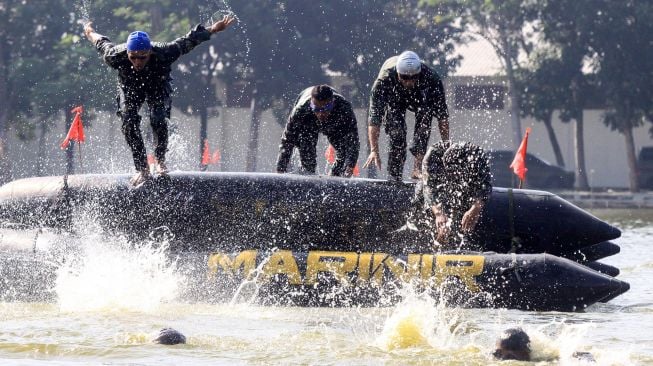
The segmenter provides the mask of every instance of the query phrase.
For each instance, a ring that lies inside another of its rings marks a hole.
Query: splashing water
[[[430,348],[438,350],[447,350],[460,348],[461,336],[469,326],[467,322],[461,320],[463,309],[447,307],[443,302],[439,302],[427,294],[418,294],[411,286],[407,286],[401,290],[404,300],[395,307],[383,325],[383,329],[375,341],[377,347],[387,351],[411,348]]]
[[[134,247],[124,239],[114,238],[110,241],[92,237],[84,237],[80,257],[64,264],[58,269],[55,290],[58,296],[59,307],[63,311],[133,311],[150,312],[156,310],[161,304],[175,299],[184,281],[181,275],[177,274],[176,263],[170,261],[166,253],[167,245],[154,246],[154,243],[145,243],[138,247]]]
[[[81,0],[75,3],[76,14],[77,12],[80,16],[80,20],[83,24],[87,22],[92,21],[90,14],[91,2],[90,0]]]

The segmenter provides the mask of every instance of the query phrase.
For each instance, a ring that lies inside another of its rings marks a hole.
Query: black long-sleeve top
[[[368,116],[370,125],[375,126],[381,126],[387,107],[392,104],[404,106],[413,111],[418,108],[422,108],[429,111],[430,115],[436,117],[439,121],[448,118],[448,112],[443,84],[438,74],[424,63],[421,64],[421,70],[415,87],[410,89],[403,87],[399,79],[396,67],[398,56],[394,56],[385,61],[372,87],[370,98],[370,102]]]
[[[140,71],[135,70],[128,58],[126,43],[118,44],[112,43],[108,37],[102,36],[94,45],[106,64],[112,68],[118,70],[119,85],[124,91],[143,89],[169,88],[170,82],[171,65],[182,55],[188,53],[201,43],[210,39],[211,33],[201,25],[196,25],[189,33],[171,42],[153,42],[151,56],[144,69]]]
[[[313,87],[309,87],[302,92],[295,102],[287,121],[281,140],[277,162],[277,172],[286,172],[294,148],[304,144],[311,144],[311,153],[308,157],[309,163],[304,168],[309,172],[314,173],[316,162],[315,145],[318,133],[323,133],[336,150],[336,163],[333,172],[340,172],[347,168],[354,168],[358,159],[360,144],[358,135],[357,122],[351,103],[339,94],[335,93],[333,98],[334,102],[334,107],[324,122],[320,122],[310,107],[311,92]]]

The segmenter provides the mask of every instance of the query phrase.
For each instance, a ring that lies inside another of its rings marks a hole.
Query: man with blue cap
[[[442,140],[449,140],[448,111],[442,82],[438,74],[424,63],[415,52],[406,51],[397,56],[394,56],[385,61],[373,85],[371,92],[368,116],[368,136],[370,147],[370,153],[364,167],[375,166],[381,169],[381,159],[379,155],[378,141],[381,125],[385,125],[385,131],[389,138],[388,173],[391,180],[398,181],[402,180],[407,144],[406,140],[407,130],[405,116],[407,109],[415,113],[415,126],[412,145],[410,149],[415,158],[413,170],[410,177],[416,179],[420,178],[422,161],[426,152],[431,131],[431,122],[433,117],[437,118],[440,135]]]
[[[130,147],[137,172],[130,182],[137,187],[151,178],[148,166],[146,151],[140,128],[141,117],[138,112],[143,103],[147,102],[150,121],[154,136],[155,146],[156,169],[159,174],[166,175],[168,171],[165,163],[168,141],[168,133],[167,120],[170,116],[171,102],[171,66],[180,56],[189,52],[202,42],[209,40],[212,34],[222,31],[235,21],[235,17],[228,15],[206,28],[202,25],[197,25],[188,34],[171,42],[151,42],[147,33],[142,31],[131,32],[124,44],[114,44],[106,37],[96,33],[90,22],[85,24],[84,31],[87,38],[93,43],[105,62],[112,68],[118,70],[119,81],[118,114],[122,120],[122,130]]]

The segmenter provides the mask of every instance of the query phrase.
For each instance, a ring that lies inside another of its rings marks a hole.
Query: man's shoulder
[[[385,60],[381,68],[382,70],[387,69],[396,68],[398,57],[398,55],[397,55],[390,57]]]
[[[382,66],[377,77],[377,80],[381,80],[383,81],[387,80],[391,80],[393,75],[396,77],[397,72],[396,67],[398,56],[392,56],[385,61]]]
[[[342,108],[353,109],[351,102],[346,99],[345,97],[340,94],[336,93],[334,93],[334,101],[336,105],[341,107]]]
[[[290,118],[297,118],[307,114],[310,108],[310,104],[311,92],[312,86],[303,90],[299,95],[294,104],[290,114]]]
[[[424,77],[425,78],[429,80],[438,81],[442,80],[441,79],[439,75],[433,68],[426,64],[426,63],[422,62],[421,65],[421,72]]]

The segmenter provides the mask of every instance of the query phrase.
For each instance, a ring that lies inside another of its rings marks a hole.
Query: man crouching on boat
[[[336,153],[334,165],[328,175],[336,176],[351,177],[358,158],[360,145],[356,118],[351,104],[342,95],[338,94],[328,85],[318,85],[304,89],[295,102],[282,135],[276,169],[277,173],[286,173],[294,148],[299,150],[302,171],[311,174],[315,174],[316,168],[316,148],[319,132],[323,133],[334,148]]]
[[[427,152],[422,167],[422,176],[421,189],[426,209],[432,212],[434,220],[434,236],[436,245],[443,249],[477,249],[470,246],[469,237],[473,232],[492,191],[491,178],[488,155],[482,148],[467,142],[452,143],[448,141],[441,141],[431,146]]]

